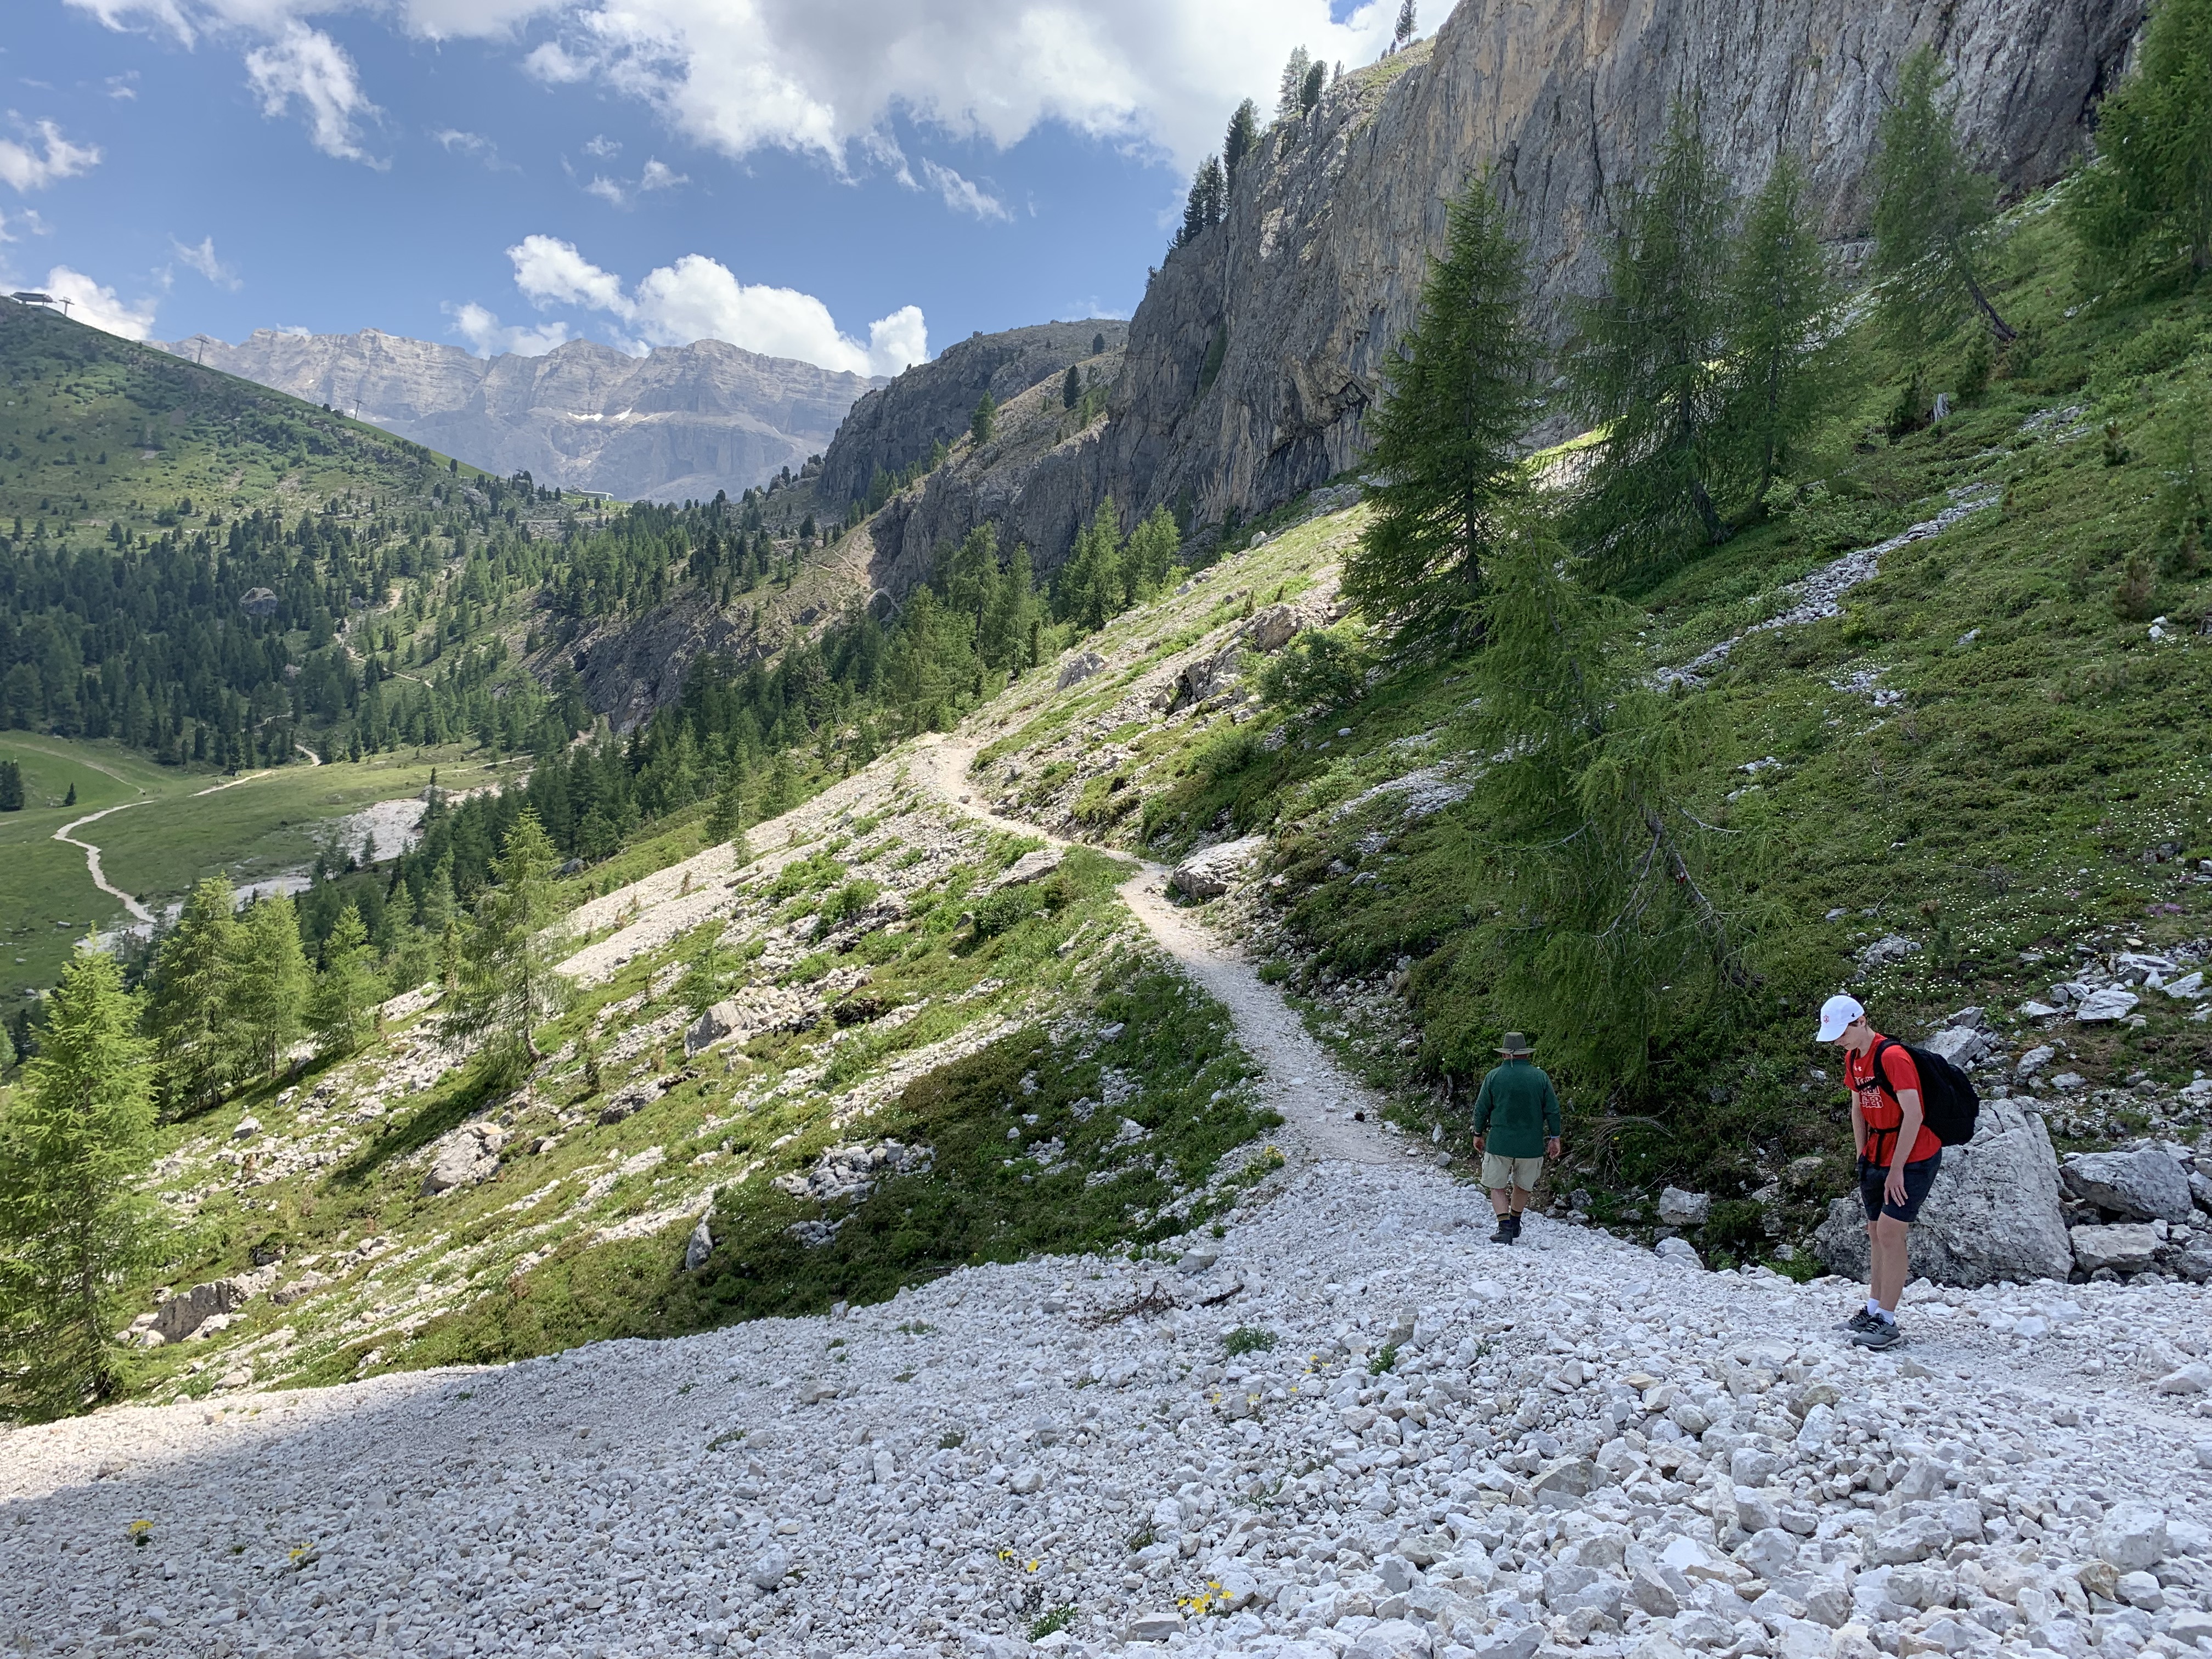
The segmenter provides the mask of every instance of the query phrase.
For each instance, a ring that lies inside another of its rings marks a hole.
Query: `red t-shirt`
[[[1908,1090],[1917,1091],[1921,1086],[1916,1063],[1901,1043],[1883,1048],[1887,1040],[1879,1034],[1865,1051],[1846,1055],[1846,1081],[1869,1131],[1866,1155],[1871,1162],[1887,1168],[1894,1154],[1896,1132],[1902,1127],[1903,1109],[1893,1096]],[[1915,1164],[1936,1154],[1943,1144],[1923,1122],[1907,1160]],[[1882,1054],[1882,1069],[1890,1090],[1885,1092],[1875,1080],[1874,1055]]]

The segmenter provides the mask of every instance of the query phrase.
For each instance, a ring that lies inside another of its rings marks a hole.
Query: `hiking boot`
[[[1862,1304],[1842,1325],[1842,1328],[1853,1335],[1869,1331],[1882,1322]]]
[[[1498,1218],[1496,1229],[1490,1242],[1508,1245],[1511,1244],[1516,1237],[1518,1230],[1511,1217],[1501,1215]]]
[[[1872,1328],[1855,1333],[1851,1338],[1853,1345],[1874,1351],[1886,1350],[1899,1345],[1905,1340],[1900,1328],[1894,1322],[1873,1321]]]
[[[1514,1240],[1517,1241],[1522,1231],[1522,1216],[1521,1212],[1510,1212],[1505,1219]]]

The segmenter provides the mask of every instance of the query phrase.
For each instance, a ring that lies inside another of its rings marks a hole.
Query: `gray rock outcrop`
[[[1128,332],[1126,320],[1090,319],[1040,324],[968,337],[859,398],[823,454],[819,496],[834,508],[866,495],[878,471],[896,475],[927,457],[937,442],[950,445],[968,431],[975,408],[987,390],[999,405],[1007,404],[1030,388],[1062,377],[1070,366],[1104,361],[1092,348],[1103,338],[1104,353],[1118,352]]]
[[[2130,1151],[2081,1154],[2069,1158],[2060,1174],[2068,1192],[2106,1211],[2136,1220],[2188,1221],[2194,1207],[2189,1175],[2168,1153],[2153,1146]]]
[[[434,1142],[429,1165],[422,1185],[422,1194],[432,1194],[488,1180],[497,1172],[506,1139],[505,1131],[491,1121],[481,1121],[462,1125]]]
[[[1910,1267],[1934,1282],[1972,1286],[2005,1279],[2067,1279],[2075,1257],[2061,1208],[2057,1160],[2042,1119],[2015,1099],[2002,1097],[1983,1103],[1974,1139],[1965,1146],[1945,1148],[1944,1162],[1910,1237]],[[1831,1270],[1863,1279],[1867,1275],[1869,1254],[1864,1213],[1856,1196],[1837,1198],[1814,1236],[1814,1251]]]
[[[573,340],[538,357],[503,354],[486,361],[455,346],[365,330],[357,334],[301,336],[261,329],[234,345],[201,334],[161,349],[354,416],[501,476],[526,469],[541,485],[605,491],[622,500],[710,498],[720,489],[733,495],[823,451],[854,402],[883,381],[758,354],[711,338],[633,357],[593,341]]]
[[[150,1328],[166,1344],[180,1341],[198,1332],[210,1318],[234,1312],[247,1298],[246,1290],[234,1279],[205,1282],[161,1303]]]

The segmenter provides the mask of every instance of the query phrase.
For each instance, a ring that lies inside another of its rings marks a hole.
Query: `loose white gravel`
[[[1484,1197],[1350,1114],[1373,1108],[1265,987],[1148,890],[1149,869],[1128,890],[1138,914],[1232,1012],[1286,1119],[1287,1177],[1170,1260],[1060,1259],[968,1270],[842,1317],[762,1322],[678,1340],[609,1342],[511,1366],[391,1376],[344,1387],[115,1411],[0,1436],[0,1652],[312,1655],[1014,1655],[1038,1649],[1289,1659],[1718,1654],[1809,1659],[2044,1650],[2072,1659],[2212,1653],[2212,1403],[2208,1291],[2185,1284],[1913,1288],[1902,1311],[1909,1344],[1879,1356],[1851,1348],[1838,1328],[1855,1287],[1698,1269],[1595,1231],[1532,1218],[1518,1247],[1492,1245]]]

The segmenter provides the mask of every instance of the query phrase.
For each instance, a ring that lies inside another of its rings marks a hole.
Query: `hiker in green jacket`
[[[1510,1245],[1519,1237],[1522,1212],[1540,1176],[1545,1158],[1560,1156],[1561,1110],[1555,1091],[1547,1073],[1529,1060],[1533,1049],[1522,1032],[1508,1032],[1500,1048],[1503,1061],[1486,1076],[1476,1102],[1474,1120],[1474,1150],[1481,1158],[1481,1183],[1490,1193],[1498,1223],[1492,1242]]]

